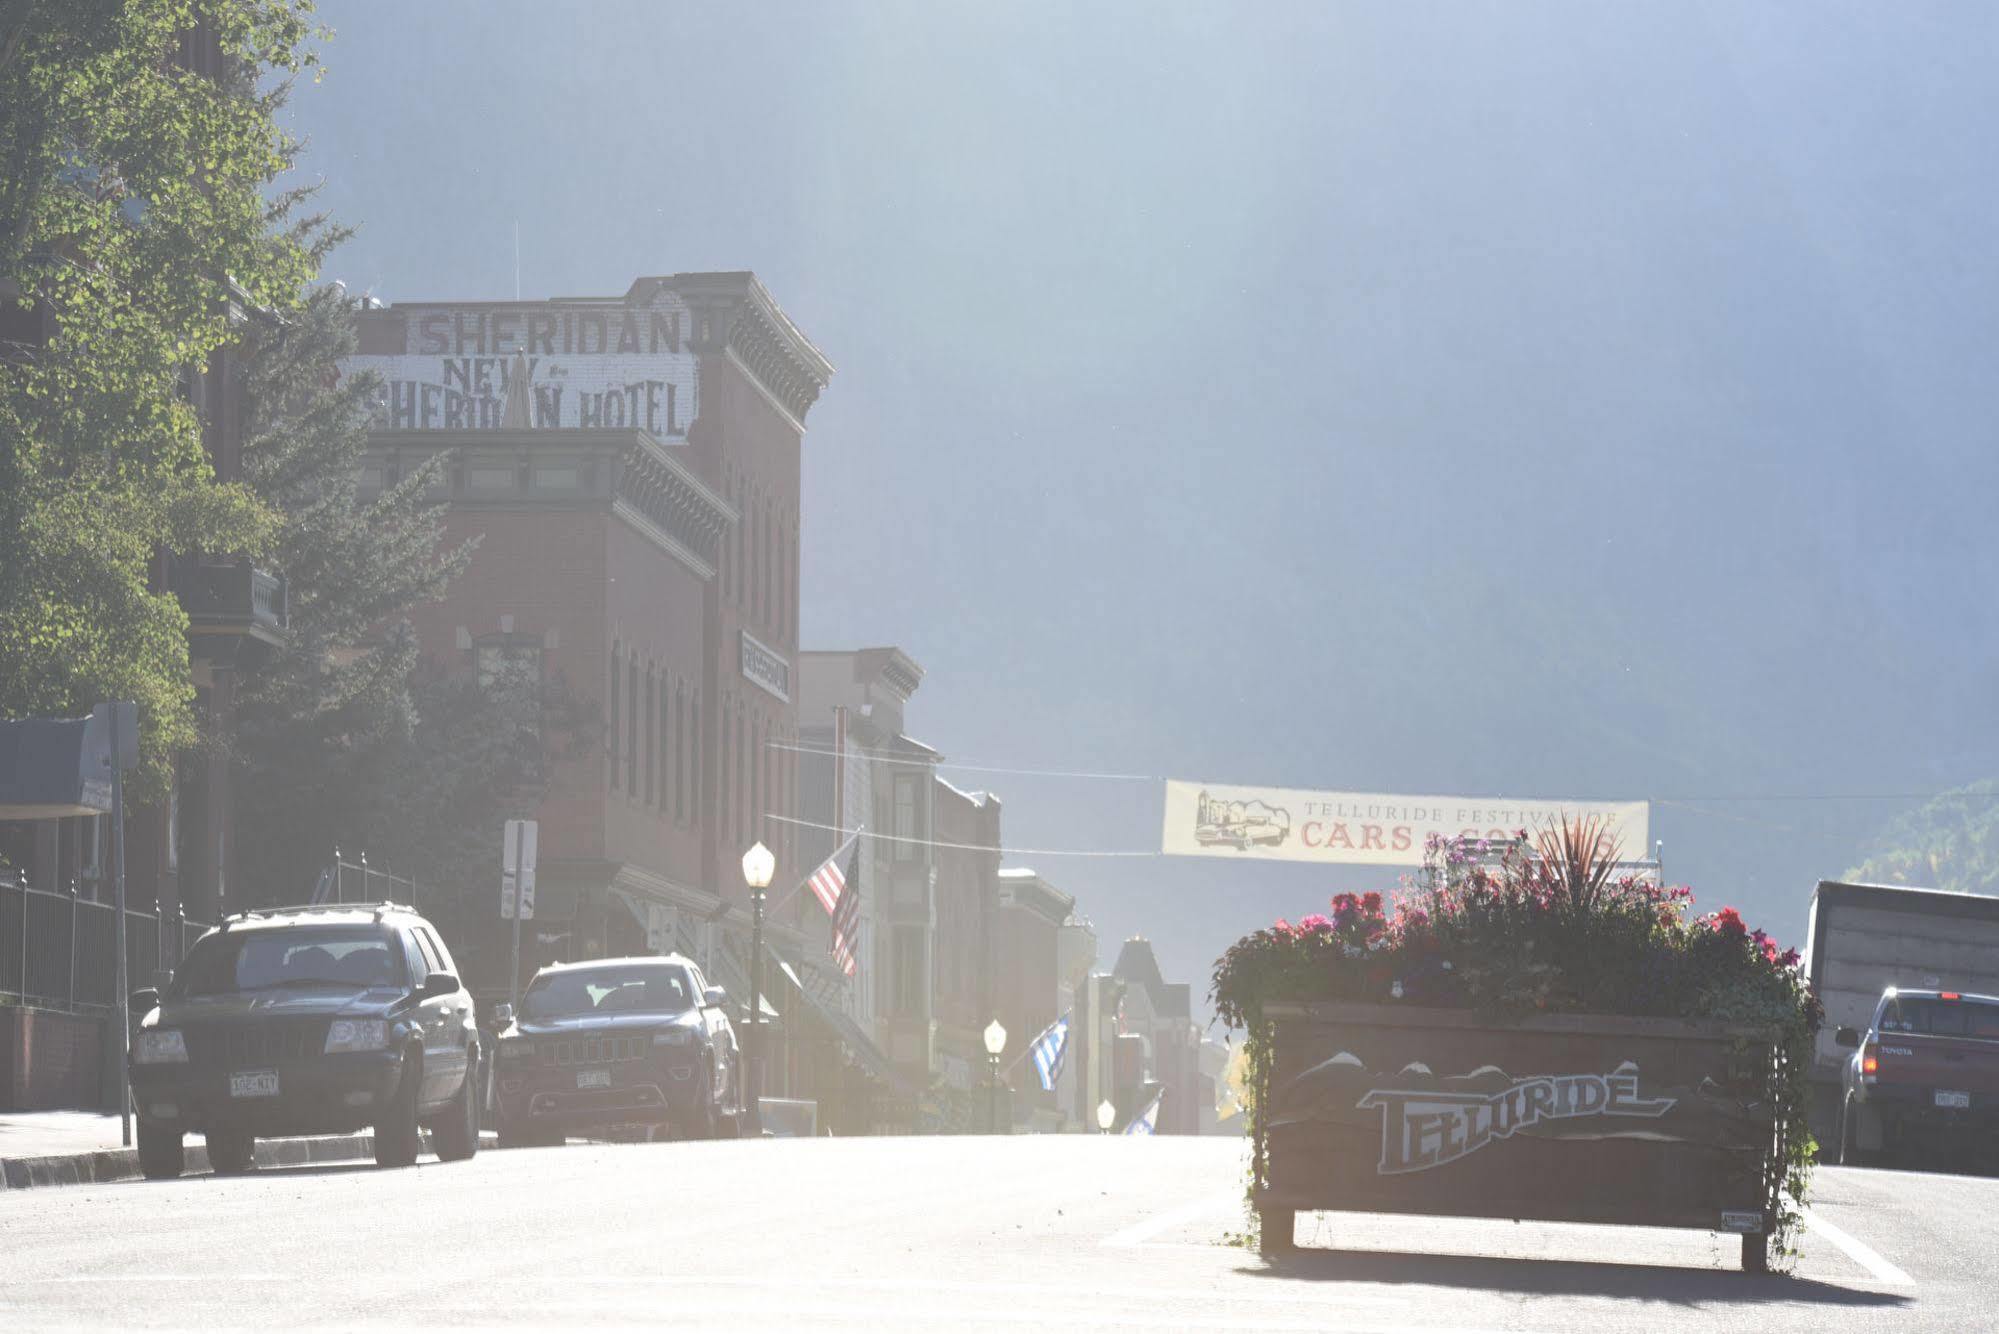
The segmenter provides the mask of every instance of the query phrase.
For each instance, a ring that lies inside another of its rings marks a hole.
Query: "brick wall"
[[[0,1007],[0,1110],[17,1112],[99,1107],[103,1104],[104,1021],[30,1008]]]

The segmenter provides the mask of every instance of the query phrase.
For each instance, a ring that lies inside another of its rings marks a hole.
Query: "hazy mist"
[[[362,229],[326,272],[388,300],[509,298],[518,221],[523,297],[622,293],[639,274],[749,267],[838,368],[805,436],[802,640],[808,649],[899,644],[929,673],[910,705],[911,732],[959,762],[1311,787],[1538,797],[1651,798],[1669,875],[1800,944],[1812,881],[1842,872],[1903,801],[1755,799],[1933,792],[1995,771],[1995,332],[1999,190],[1990,167],[1999,14],[1969,5],[1767,7],[1745,4],[1071,6],[327,3],[326,78],[298,89],[289,115],[335,216]],[[1106,966],[1126,934],[1151,935],[1171,976],[1196,982],[1237,934],[1387,876],[1306,867],[1022,854],[1096,921]],[[1003,796],[1010,846],[1141,851],[1159,845],[1159,785],[943,771]]]

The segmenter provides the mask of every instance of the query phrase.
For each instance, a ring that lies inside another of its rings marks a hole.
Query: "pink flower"
[[[1324,915],[1315,913],[1302,918],[1296,927],[1300,932],[1311,933],[1331,933],[1334,929],[1334,923]]]

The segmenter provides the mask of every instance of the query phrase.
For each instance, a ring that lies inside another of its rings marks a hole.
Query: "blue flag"
[[[1070,1020],[1066,1012],[1040,1034],[1034,1041],[1031,1050],[1032,1059],[1044,1091],[1053,1091],[1065,1058]]]
[[[1143,1111],[1133,1118],[1124,1131],[1125,1135],[1154,1135],[1163,1094],[1163,1088],[1160,1093],[1156,1094]]]

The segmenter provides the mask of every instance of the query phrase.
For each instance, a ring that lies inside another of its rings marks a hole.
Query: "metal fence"
[[[83,1013],[109,1012],[116,1009],[116,907],[66,894],[0,883],[0,1000]],[[127,984],[133,988],[152,985],[159,975],[177,968],[186,951],[210,926],[170,914],[162,921],[156,914],[127,909]]]
[[[443,899],[435,887],[380,869],[370,867],[364,853],[356,862],[349,862],[336,850],[334,862],[315,901],[320,902],[369,904],[387,902],[402,904],[429,915],[443,906]]]

